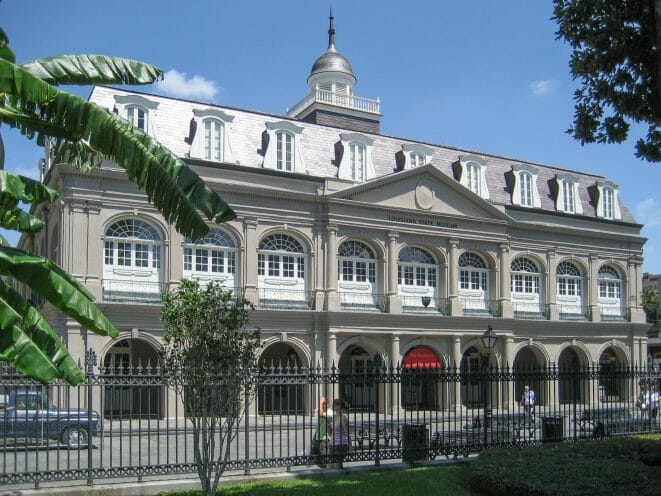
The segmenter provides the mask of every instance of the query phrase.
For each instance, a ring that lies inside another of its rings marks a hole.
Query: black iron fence
[[[416,460],[469,455],[491,446],[524,444],[660,431],[661,419],[657,415],[660,374],[654,370],[606,365],[566,368],[495,369],[482,367],[424,368],[380,366],[377,359],[353,370],[272,366],[249,380],[247,386],[255,391],[254,400],[244,403],[247,414],[232,445],[227,470],[246,472],[267,467],[324,466],[331,463],[379,465],[384,460]],[[85,385],[75,388],[62,384],[41,386],[5,368],[0,375],[0,399],[3,403],[0,415],[0,485],[16,487],[58,481],[85,481],[89,484],[110,479],[144,480],[151,477],[162,478],[180,474],[195,474],[191,425],[182,402],[168,386],[157,367],[120,367],[93,369],[89,366]],[[348,452],[342,456],[333,451],[333,434],[319,427],[334,424],[332,414],[319,418],[319,403],[324,397],[332,409],[332,399],[339,398],[348,403]],[[524,399],[525,386],[535,395],[531,406]]]

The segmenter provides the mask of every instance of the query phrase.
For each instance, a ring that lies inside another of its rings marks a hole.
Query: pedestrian
[[[334,410],[328,409],[327,400],[326,396],[321,396],[319,401],[318,416],[317,418],[318,424],[312,443],[312,456],[327,455],[328,453],[328,445],[331,434],[331,424]],[[323,461],[316,464],[321,468],[325,468],[327,464]]]
[[[649,413],[651,396],[650,387],[649,383],[645,383],[642,388],[642,390],[637,401],[637,404],[641,411],[641,417],[645,417]]]
[[[534,415],[535,401],[535,394],[534,390],[530,389],[529,385],[525,385],[523,393],[521,399],[521,404],[523,407],[526,418],[533,422],[535,421]]]
[[[350,450],[349,425],[349,421],[347,413],[348,408],[346,403],[343,399],[336,398],[333,402],[333,412],[331,432],[331,439],[330,454],[335,455],[339,457],[339,463],[337,463],[337,468],[342,468],[342,462],[344,457]]]
[[[653,384],[650,389],[650,404],[649,406],[651,419],[656,422],[659,404],[661,399],[659,392],[656,390],[656,386]]]

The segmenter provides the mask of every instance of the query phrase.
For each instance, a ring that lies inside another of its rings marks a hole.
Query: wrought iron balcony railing
[[[355,312],[385,312],[386,308],[387,296],[383,294],[371,293],[347,292],[339,292],[341,308],[343,310]]]
[[[502,306],[500,300],[489,300],[467,299],[460,299],[464,316],[502,317]]]
[[[600,306],[599,305],[600,318],[601,322],[630,322],[630,312],[628,308],[617,307],[609,306]]]
[[[547,320],[550,318],[550,314],[548,305],[541,303],[513,302],[512,305],[514,318],[518,319],[539,320]]]
[[[443,315],[450,315],[450,308],[449,299],[425,296],[400,295],[402,307],[402,312],[409,313],[439,313]]]
[[[563,304],[558,306],[559,320],[578,321],[590,321],[592,317],[592,313],[590,305],[573,305]]]
[[[160,303],[167,286],[167,284],[162,282],[153,282],[129,280],[102,279],[102,300],[108,302],[137,303]]]
[[[314,307],[315,294],[313,291],[301,290],[273,289],[271,288],[259,288],[259,308],[272,309],[285,309],[289,310],[294,309],[306,310]]]

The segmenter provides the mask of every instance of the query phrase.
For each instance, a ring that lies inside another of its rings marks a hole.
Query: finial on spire
[[[329,19],[330,21],[328,33],[329,35],[329,43],[328,48],[334,47],[335,45],[335,33],[333,21],[334,17],[333,16],[332,3],[330,7],[330,12]]]

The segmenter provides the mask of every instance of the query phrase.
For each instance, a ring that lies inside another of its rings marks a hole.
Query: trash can
[[[411,462],[417,460],[424,460],[428,458],[429,439],[427,426],[423,424],[406,424],[402,426],[402,454],[404,462]]]
[[[564,438],[564,417],[560,416],[555,416],[553,417],[543,417],[541,424],[541,437],[542,441],[562,441]]]

